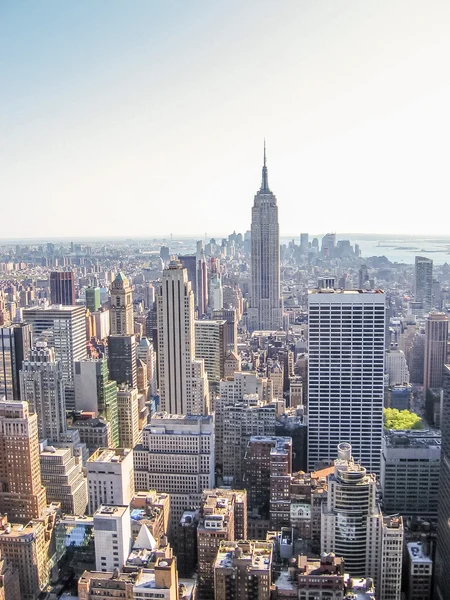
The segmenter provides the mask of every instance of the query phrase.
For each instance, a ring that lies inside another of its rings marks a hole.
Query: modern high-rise
[[[197,359],[203,359],[206,372],[209,382],[218,386],[219,382],[224,376],[224,363],[227,350],[227,329],[225,320],[204,320],[195,321],[195,355]]]
[[[86,308],[92,313],[98,311],[101,305],[100,287],[88,287],[85,291],[85,296]]]
[[[212,318],[218,320],[225,320],[226,322],[227,336],[226,334],[227,342],[227,346],[228,350],[237,353],[237,321],[238,323],[237,313],[236,309],[232,308],[223,308],[218,310],[213,310]]]
[[[318,462],[331,460],[341,439],[351,443],[356,459],[361,461],[369,472],[380,473],[381,445],[383,426],[385,340],[385,295],[383,291],[341,290],[310,290],[308,297],[309,308],[308,413],[308,452],[309,470],[313,471]]]
[[[25,322],[30,323],[32,327],[33,337],[36,338],[44,333],[53,332],[48,339],[48,344],[54,347],[56,360],[62,362],[62,369],[65,386],[66,408],[70,410],[75,408],[74,377],[74,362],[86,358],[86,327],[85,316],[86,310],[84,306],[69,306],[57,305],[48,307],[42,306],[24,309],[23,313]]]
[[[129,505],[108,505],[104,502],[95,512],[93,516],[95,543],[96,571],[101,572],[109,572],[115,569],[122,570],[130,552],[132,543],[130,510]]]
[[[36,413],[38,418],[38,426],[39,438],[54,442],[60,441],[61,434],[66,432],[67,428],[66,420],[65,387],[62,370],[62,363],[56,361],[54,348],[48,346],[46,341],[37,340],[34,348],[30,350],[28,359],[23,361],[20,375],[21,399],[28,402],[30,413]]]
[[[126,276],[120,271],[111,285],[110,291],[111,295],[110,302],[110,331],[111,335],[131,335],[134,333],[133,312],[132,289]]]
[[[158,321],[158,354],[161,406],[162,410],[172,414],[207,414],[209,401],[208,384],[203,360],[195,359],[194,306],[194,298],[190,283],[187,277],[187,270],[181,266],[180,261],[171,261],[168,268],[163,271],[162,284],[157,299]]]
[[[156,413],[142,432],[142,443],[137,445],[134,450],[134,466],[136,489],[144,491],[152,489],[170,494],[172,526],[176,526],[185,510],[199,508],[203,490],[214,486],[214,424],[212,416],[198,416],[170,415],[166,413]]]
[[[122,448],[133,448],[139,441],[140,434],[139,425],[139,397],[137,388],[131,388],[125,384],[121,384],[117,391],[118,426],[119,440],[119,446]]]
[[[55,305],[75,305],[76,301],[74,281],[74,275],[73,271],[55,271],[50,273],[50,283],[51,303]]]
[[[432,307],[432,297],[433,275],[433,261],[430,259],[425,257],[415,256],[415,283],[414,287],[415,295],[415,299],[417,302],[421,302],[425,311],[429,311]]]
[[[264,145],[264,159],[261,188],[255,196],[252,211],[251,236],[251,282],[250,305],[248,309],[248,326],[251,331],[258,330],[279,330],[283,324],[283,309],[280,288],[280,247],[277,199],[270,189],[268,182],[268,172],[266,164],[266,154]]]
[[[442,423],[441,430],[442,434],[441,455],[441,464],[439,484],[438,516],[437,531],[436,572],[436,582],[435,593],[437,600],[447,600],[450,587],[450,570],[448,567],[450,564],[450,511],[450,365],[445,365],[444,370],[444,385],[442,419]]]
[[[20,399],[20,386],[19,373],[22,367],[22,362],[27,359],[32,344],[31,337],[31,326],[27,324],[20,324],[9,327],[0,327],[0,398],[5,397],[6,400],[16,400]]]
[[[114,445],[119,446],[119,433],[117,399],[117,386],[115,381],[109,379],[109,374],[107,360],[103,358],[99,359],[87,359],[75,362],[74,384],[75,394],[75,410],[80,411],[91,412],[98,416],[104,417],[110,424],[112,437]]]
[[[38,425],[37,415],[29,413],[28,403],[21,401],[8,401],[0,399],[0,514],[7,514],[10,522],[27,522],[32,519],[40,518],[46,505],[46,489],[42,486],[39,454]]]
[[[136,340],[135,335],[110,335],[108,338],[108,362],[110,378],[115,381],[118,385],[123,384],[127,384],[132,387],[137,387],[137,373],[136,350]]]
[[[135,489],[134,480],[133,450],[125,448],[120,449],[114,448],[99,448],[89,459],[87,465],[87,473],[89,501],[89,514],[93,514],[101,504],[114,505],[129,505],[134,494]]]
[[[369,474],[361,464],[354,462],[351,452],[351,446],[347,443],[340,443],[338,447],[338,457],[334,462],[334,472],[328,476],[328,489],[327,500],[322,506],[321,533],[321,552],[332,552],[344,558],[346,571],[353,577],[370,577],[375,580],[378,597],[382,600],[400,600],[401,596],[400,590],[402,571],[403,539],[403,521],[401,516],[383,516],[378,505],[376,491],[377,486],[375,474]]]
[[[447,359],[448,334],[449,326],[448,316],[445,313],[431,312],[426,320],[425,333],[424,366],[424,387],[426,391],[432,388],[440,388],[443,386],[444,366]]]

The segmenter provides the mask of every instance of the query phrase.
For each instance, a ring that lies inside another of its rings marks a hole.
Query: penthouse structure
[[[214,600],[227,600],[231,597],[243,600],[250,600],[256,598],[260,600],[269,600],[271,585],[273,543],[264,541],[221,541],[214,564]]]
[[[174,528],[178,523],[184,511],[199,508],[203,490],[211,488],[214,484],[214,424],[212,416],[174,415],[166,413],[157,413],[152,416],[150,423],[142,430],[142,442],[134,447],[134,465],[136,490],[144,490],[153,489],[170,494],[171,523]]]

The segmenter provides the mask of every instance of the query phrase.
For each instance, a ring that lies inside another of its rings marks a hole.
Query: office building
[[[221,542],[247,539],[246,523],[247,503],[245,490],[205,489],[200,510],[200,519],[197,530],[198,566],[198,590],[200,600],[214,600],[214,565],[218,550]]]
[[[93,516],[95,543],[95,549],[96,571],[107,572],[117,569],[122,570],[130,553],[132,540],[131,533],[131,527],[130,510],[128,505],[108,505],[103,503],[95,512]]]
[[[74,281],[74,273],[71,271],[55,271],[50,273],[50,284],[51,304],[56,305],[66,305],[68,306],[75,305],[76,301]]]
[[[135,335],[110,335],[108,338],[108,361],[110,378],[115,381],[118,385],[123,384],[127,384],[131,387],[137,387],[136,341]]]
[[[448,317],[445,313],[431,312],[427,318],[425,328],[424,368],[424,387],[426,391],[430,389],[438,388],[442,388],[443,384],[444,368],[447,359],[448,331],[449,326]]]
[[[142,430],[142,442],[134,447],[134,465],[136,490],[146,490],[153,489],[170,494],[172,527],[176,527],[184,511],[199,508],[203,490],[214,486],[214,425],[212,416],[200,416],[170,415],[166,413],[157,413],[152,416],[150,423]]]
[[[140,437],[139,420],[139,396],[137,388],[131,388],[125,384],[121,384],[117,391],[118,424],[119,442],[119,447],[124,448],[133,448],[138,442]]]
[[[148,337],[142,337],[138,345],[136,355],[137,353],[137,359],[142,361],[147,366],[147,375],[148,391],[151,396],[157,393],[157,358],[153,343]]]
[[[109,448],[116,447],[112,437],[111,423],[102,417],[87,417],[83,414],[78,418],[74,419],[70,427],[68,427],[68,433],[78,435],[81,444],[87,448],[87,456],[85,462],[90,455],[99,448]]]
[[[251,600],[255,597],[259,600],[270,600],[271,595],[273,543],[264,541],[221,541],[214,564],[214,600],[229,600],[230,597],[242,600]]]
[[[97,339],[102,340],[106,339],[110,334],[110,325],[109,310],[105,309],[93,312],[91,315],[93,317],[95,325],[95,331]]]
[[[431,545],[429,541],[415,541],[406,543],[406,559],[407,585],[406,600],[432,600],[432,590],[433,562],[431,556]]]
[[[60,441],[61,434],[66,432],[67,428],[66,420],[65,389],[61,362],[56,362],[54,347],[48,347],[47,342],[38,340],[33,349],[29,351],[28,359],[23,361],[20,376],[21,399],[28,402],[30,413],[36,413],[38,420],[38,434],[40,440],[45,439],[55,442]]]
[[[6,400],[16,400],[20,399],[20,384],[19,373],[22,367],[23,360],[26,360],[32,344],[31,339],[31,326],[27,324],[20,324],[9,327],[0,327],[0,398],[5,397]]]
[[[2,459],[0,463],[0,514],[7,514],[9,519],[13,522],[26,522],[40,517],[46,505],[46,494],[41,482],[41,477],[39,457],[38,422],[36,414],[30,414],[27,402],[0,400],[0,455]]]
[[[383,495],[383,510],[388,514],[400,514],[405,517],[412,516],[435,520],[437,516],[439,477],[441,457],[441,436],[439,432],[431,430],[427,431],[421,430],[402,431],[393,430],[384,432],[382,447],[381,476],[381,484]]]
[[[410,375],[408,366],[404,352],[394,345],[391,345],[390,349],[386,351],[386,372],[389,376],[389,385],[392,386],[401,385],[410,383]]]
[[[74,380],[75,402],[75,410],[89,413],[93,413],[96,417],[100,416],[107,420],[110,425],[113,445],[119,446],[119,428],[117,398],[117,386],[115,381],[110,380],[107,361],[104,357],[97,359],[87,359],[75,362]],[[103,446],[105,444],[99,444],[95,448]],[[78,427],[78,421],[74,426]],[[89,443],[88,447],[92,447]]]
[[[422,304],[424,311],[430,311],[433,305],[432,300],[433,272],[433,261],[425,257],[415,256],[415,281],[414,288],[416,301]]]
[[[193,510],[189,511],[184,511],[182,517],[177,525],[175,539],[175,553],[177,557],[177,563],[179,575],[183,577],[190,577],[195,571],[197,560],[197,528],[199,520],[199,510]]]
[[[403,521],[401,516],[383,516],[378,505],[376,495],[376,478],[374,474],[368,474],[365,468],[353,460],[350,443],[341,443],[338,447],[338,458],[334,462],[334,470],[328,477],[328,489],[327,500],[322,506],[321,533],[321,552],[333,552],[344,558],[346,571],[354,578],[361,577],[369,577],[374,579],[380,600],[400,600],[401,572],[403,540]]]
[[[92,454],[87,463],[87,476],[89,500],[89,514],[94,514],[101,504],[120,506],[121,505],[129,505],[134,494],[135,489],[134,480],[133,452],[131,449],[105,448],[100,448]]]
[[[195,322],[194,331],[195,329],[195,355],[196,359],[203,359],[207,377],[210,384],[217,387],[219,382],[224,376],[224,364],[227,351],[227,324],[225,320],[201,320]]]
[[[309,234],[307,233],[300,233],[300,247],[303,251],[307,251],[309,246]]]
[[[280,249],[278,215],[277,198],[269,189],[265,145],[261,187],[255,196],[252,211],[251,236],[251,282],[250,305],[248,309],[248,326],[250,331],[259,330],[277,330],[283,327],[283,309],[280,288]]]
[[[33,337],[36,339],[44,333],[53,332],[48,338],[48,343],[54,347],[56,360],[61,362],[65,387],[66,409],[70,410],[75,408],[74,378],[74,362],[86,358],[86,339],[85,306],[68,306],[56,305],[54,306],[39,306],[23,310],[24,320],[32,325]]]
[[[20,594],[10,600],[37,600],[45,589],[50,579],[50,573],[54,563],[54,528],[57,516],[53,510],[49,510],[47,514],[38,520],[27,520],[25,524],[12,523],[7,515],[0,516],[0,553],[12,566],[17,571],[20,584]]]
[[[355,457],[365,465],[369,472],[380,473],[381,445],[383,426],[385,340],[385,295],[382,291],[332,290],[311,290],[308,296],[309,312],[308,405],[308,458],[309,470],[314,470],[316,464],[331,459],[340,440],[348,440],[354,449]]]
[[[441,431],[442,435],[441,454],[441,462],[439,486],[436,562],[436,571],[435,594],[437,600],[446,600],[450,589],[450,571],[448,567],[450,563],[450,529],[449,525],[450,521],[450,365],[445,365],[444,369],[442,423]]]
[[[158,346],[159,382],[162,410],[174,414],[207,414],[209,406],[208,384],[203,360],[195,360],[194,303],[193,291],[187,277],[187,271],[181,265],[180,261],[171,261],[168,269],[163,270],[162,285],[157,298],[158,322]]]
[[[220,453],[222,457],[222,474],[224,483],[238,488],[242,485],[244,470],[244,459],[248,443],[252,436],[275,436],[276,414],[276,407],[275,403],[266,404],[259,401],[257,395],[244,396],[241,402],[224,406],[219,416],[221,429],[223,433],[223,445]]]
[[[85,291],[85,297],[86,307],[90,312],[91,314],[99,310],[101,306],[100,287],[88,287]]]
[[[212,317],[215,320],[226,320],[226,335],[227,351],[237,353],[237,325],[238,321],[236,309],[232,308],[221,308],[223,309],[213,310]]]
[[[77,515],[84,515],[88,503],[87,482],[83,474],[81,461],[75,459],[72,449],[68,447],[55,447],[44,442],[41,446],[40,457],[41,479],[46,491],[48,503],[61,503],[61,511],[66,514]]]

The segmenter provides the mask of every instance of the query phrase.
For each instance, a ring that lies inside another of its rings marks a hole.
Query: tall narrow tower
[[[158,336],[158,354],[160,381],[161,409],[173,414],[206,414],[208,409],[208,386],[203,359],[195,360],[194,307],[194,295],[187,277],[187,270],[183,268],[180,262],[175,260],[170,262],[169,268],[163,271],[161,290],[157,298]]]
[[[110,305],[110,335],[131,335],[134,333],[133,314],[132,292],[131,287],[127,278],[122,272],[119,272],[112,284],[110,290],[111,294]]]
[[[433,273],[433,261],[430,259],[425,257],[415,256],[415,299],[418,301],[423,303],[423,307],[425,311],[429,311],[432,307],[432,295]]]
[[[251,236],[251,289],[250,306],[248,310],[248,325],[250,330],[276,330],[282,327],[282,301],[280,293],[280,254],[278,210],[276,197],[269,188],[266,161],[266,149],[264,143],[264,159],[261,188],[255,196],[252,211]]]

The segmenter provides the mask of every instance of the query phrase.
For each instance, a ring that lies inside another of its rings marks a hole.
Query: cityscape
[[[392,262],[385,256],[363,256],[358,244],[330,233],[315,238],[306,233],[280,245],[277,197],[270,187],[267,153],[264,144],[260,187],[250,205],[251,229],[218,239],[114,240],[98,242],[2,243],[0,258],[0,516],[1,581],[4,600],[118,598],[217,599],[340,598],[389,600],[446,598],[449,554],[450,481],[448,425],[450,421],[450,371],[449,358],[450,266],[416,254],[412,263]]]
[[[0,235],[0,600],[450,600],[450,234],[448,228],[448,182],[450,2],[400,0],[372,3],[347,0],[169,0],[49,2],[3,2],[0,74],[2,228]]]

